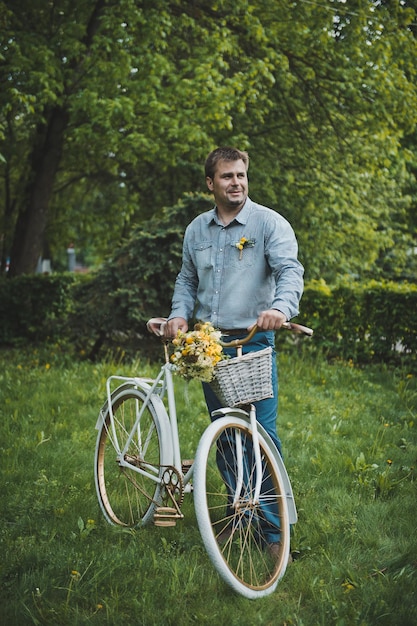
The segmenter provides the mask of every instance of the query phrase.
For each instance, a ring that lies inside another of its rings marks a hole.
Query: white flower
[[[181,376],[187,380],[196,379],[202,381],[209,382],[212,380],[215,366],[219,361],[225,358],[220,342],[221,332],[215,330],[210,322],[196,324],[193,331],[185,333],[178,331],[177,335],[172,342],[175,347],[175,351],[170,358],[171,362],[176,366],[176,372]]]

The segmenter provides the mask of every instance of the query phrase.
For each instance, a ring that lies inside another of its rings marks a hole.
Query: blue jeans
[[[273,347],[272,370],[272,381],[274,396],[254,403],[256,410],[257,421],[263,426],[274,442],[281,455],[281,443],[277,433],[276,425],[278,406],[278,379],[274,341],[275,336],[273,331],[263,331],[255,334],[254,338],[247,344],[243,346],[243,354],[253,351],[263,349],[269,346]],[[262,508],[263,523],[261,520],[262,533],[267,543],[271,543],[279,540],[279,522],[276,505],[269,505]],[[208,383],[202,383],[206,402],[210,415],[215,410],[223,406]],[[230,480],[230,465],[228,471],[219,463],[219,470],[224,477],[225,484],[234,484]],[[236,356],[236,348],[226,348],[225,352],[231,356]],[[268,489],[268,485],[264,484],[263,489]],[[238,335],[232,338],[237,340],[240,336]],[[251,454],[250,450],[247,450],[247,455]],[[241,337],[245,337],[245,333]]]

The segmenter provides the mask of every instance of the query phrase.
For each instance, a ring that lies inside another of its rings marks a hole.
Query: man
[[[175,336],[179,329],[186,333],[191,317],[204,321],[209,321],[225,335],[225,341],[245,336],[255,323],[259,329],[249,344],[245,345],[243,352],[262,349],[268,346],[274,347],[274,333],[285,322],[296,315],[303,288],[303,267],[297,259],[298,246],[292,227],[283,217],[271,209],[255,203],[248,196],[248,177],[249,157],[247,153],[233,148],[221,147],[208,154],[205,166],[207,188],[214,194],[215,208],[196,217],[186,229],[184,240],[182,268],[176,280],[171,311],[166,330],[167,336]],[[274,397],[255,403],[258,420],[270,435],[281,454],[281,446],[276,427],[278,403],[278,383],[275,354],[274,352],[272,378]],[[209,384],[203,383],[206,401],[210,414],[221,405]]]

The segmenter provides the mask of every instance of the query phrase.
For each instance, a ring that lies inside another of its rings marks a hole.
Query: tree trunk
[[[10,275],[15,276],[34,272],[42,252],[44,241],[44,235],[47,223],[49,202],[52,194],[56,173],[58,169],[63,147],[65,130],[68,122],[68,114],[63,108],[55,107],[47,117],[47,122],[37,128],[35,141],[30,164],[31,173],[27,187],[23,194],[23,204],[19,213],[17,220],[11,254]]]
[[[44,245],[44,235],[48,220],[48,211],[56,174],[58,169],[63,150],[65,132],[69,119],[68,111],[58,106],[44,112],[45,123],[39,125],[36,131],[29,169],[28,183],[23,191],[23,199],[17,219],[11,252],[10,277],[34,272]],[[99,27],[101,15],[106,7],[106,0],[96,0],[94,7],[87,25],[86,32],[83,42],[88,50]],[[73,66],[74,73],[79,68]]]

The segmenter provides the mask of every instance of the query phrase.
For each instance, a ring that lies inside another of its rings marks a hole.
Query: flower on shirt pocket
[[[247,237],[243,236],[237,241],[232,243],[231,262],[232,266],[242,267],[246,267],[252,265],[254,260],[254,248],[257,240]]]
[[[194,248],[195,262],[196,267],[201,269],[209,267],[212,265],[212,241],[203,241],[194,244]]]

